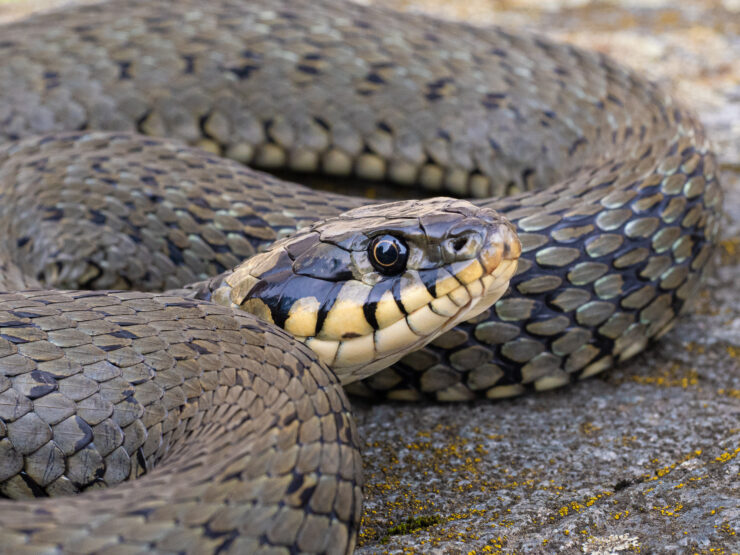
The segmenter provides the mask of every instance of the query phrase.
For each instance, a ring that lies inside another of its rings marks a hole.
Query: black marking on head
[[[425,286],[427,290],[433,298],[437,298],[436,291],[436,284],[440,271],[437,267],[433,269],[418,271],[420,279]],[[465,241],[465,238],[459,238],[464,241]]]
[[[363,312],[368,323],[373,329],[377,330],[379,326],[377,320],[376,313],[377,305],[383,295],[392,288],[395,282],[400,280],[391,278],[381,281],[372,288],[364,305],[363,306]]]
[[[351,255],[345,250],[331,244],[320,242],[295,259],[292,266],[294,273],[320,279],[335,281],[346,281],[353,278]]]
[[[270,307],[275,323],[282,327],[287,319],[291,308],[298,299],[309,297],[315,297],[319,305],[319,311],[328,300],[330,295],[338,293],[338,289],[334,291],[336,284],[334,282],[302,276],[295,276],[291,274],[284,279],[289,282],[289,287],[285,287],[275,301],[267,301],[263,295],[259,295]],[[280,274],[273,277],[272,279],[277,279],[284,274]],[[317,333],[319,329],[317,316],[317,327],[314,333]],[[249,297],[253,297],[250,291]]]
[[[290,307],[285,310],[281,310],[280,299],[287,285],[292,274],[289,269],[280,274],[273,276],[274,280],[260,280],[249,292],[246,296],[243,302],[252,299],[260,299],[270,310],[272,318],[275,324],[282,328],[287,318],[287,313]]]
[[[393,284],[392,291],[393,297],[395,301],[397,306],[403,315],[405,316],[409,314],[406,310],[402,302],[401,291],[401,279],[396,279]]]
[[[292,262],[286,252],[281,249],[277,259],[270,268],[266,269],[259,275],[255,274],[255,277],[259,277],[261,279],[268,279],[275,280],[277,276],[281,276],[288,272],[292,275],[293,273],[291,270]]]
[[[285,246],[285,249],[292,260],[295,260],[313,246],[318,243],[319,237],[318,233],[307,233],[294,238]]]
[[[332,286],[324,302],[320,304],[319,310],[317,315],[316,332],[317,336],[322,329],[327,316],[332,308],[343,285],[343,283],[335,283],[329,282]]]

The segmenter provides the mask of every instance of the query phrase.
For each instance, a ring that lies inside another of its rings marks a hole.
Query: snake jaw
[[[349,340],[357,343],[348,345],[348,341],[336,342],[336,348],[315,338],[300,339],[317,352],[324,362],[335,370],[343,384],[354,382],[393,364],[409,353],[432,341],[461,322],[477,316],[493,305],[508,289],[510,279],[516,271],[518,263],[518,254],[512,258],[501,259],[500,263],[479,277],[463,283],[448,293],[435,298],[393,323],[368,335]],[[345,351],[374,353],[375,357],[372,362],[354,362],[351,357],[341,351],[343,346]],[[466,279],[470,274],[467,267],[458,279]],[[512,234],[517,246],[519,240]],[[511,252],[517,252],[516,246]],[[484,264],[478,264],[482,269]]]
[[[335,371],[343,383],[356,381],[394,363],[408,353],[421,347],[464,320],[477,316],[504,294],[516,269],[521,246],[513,226],[491,209],[475,207],[464,201],[440,198],[364,207],[320,223],[278,243],[270,250],[254,257],[215,282],[211,298],[218,303],[248,311],[283,328],[315,351],[323,361]],[[369,241],[389,233],[403,240],[409,251],[407,268],[398,275],[381,275],[367,262]]]

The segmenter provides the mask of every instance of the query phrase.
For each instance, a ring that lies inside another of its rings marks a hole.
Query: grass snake
[[[722,201],[714,156],[697,119],[654,84],[598,54],[519,32],[463,25],[338,1],[117,1],[31,17],[0,29],[0,341],[0,496],[0,547],[17,553],[258,552],[347,552],[353,549],[361,513],[361,468],[357,436],[340,380],[355,394],[400,400],[497,398],[560,386],[598,373],[638,353],[671,328],[702,282],[716,240]],[[478,198],[472,203],[444,198],[379,205],[359,197],[316,191],[250,169],[243,164],[273,171],[325,175],[346,181],[390,182],[406,196],[448,195]]]

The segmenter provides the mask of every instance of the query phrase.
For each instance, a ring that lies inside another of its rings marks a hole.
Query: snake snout
[[[513,225],[494,210],[486,208],[480,208],[474,216],[467,218],[451,229],[441,244],[441,255],[445,263],[451,263],[479,258],[486,272],[491,274],[503,260],[515,260],[521,255],[521,245]]]
[[[521,254],[522,250],[521,244],[514,227],[510,222],[505,220],[499,222],[499,224],[489,229],[488,235],[479,255],[482,263],[486,271],[494,273],[502,262],[508,262],[517,261]]]
[[[212,283],[212,299],[218,303],[243,309],[285,329],[314,350],[325,363],[333,368],[344,383],[355,381],[391,364],[429,342],[461,321],[473,317],[489,307],[505,292],[516,267],[521,247],[511,223],[493,210],[474,206],[469,202],[441,197],[432,199],[365,206],[315,224],[276,244],[268,251],[254,257]]]
[[[442,244],[442,251],[444,259],[450,262],[470,259],[476,256],[480,251],[485,239],[485,232],[475,228],[470,229],[465,229],[455,230]]]

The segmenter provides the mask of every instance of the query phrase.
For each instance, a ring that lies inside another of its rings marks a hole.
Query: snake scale
[[[474,314],[384,371],[346,386],[354,393],[400,400],[496,398],[555,387],[602,372],[668,331],[699,287],[717,236],[722,203],[715,160],[698,120],[657,87],[599,54],[500,28],[479,28],[337,1],[268,0],[122,0],[36,16],[0,29],[0,434],[0,505],[0,549],[16,553],[228,553],[351,552],[361,516],[361,467],[357,435],[340,382],[317,357],[334,366],[345,383],[361,377],[365,351],[403,356],[394,342],[431,331],[428,339]],[[407,195],[442,194],[481,198],[473,204],[446,199],[378,205],[361,198],[307,189],[243,166],[356,180],[392,182]]]

